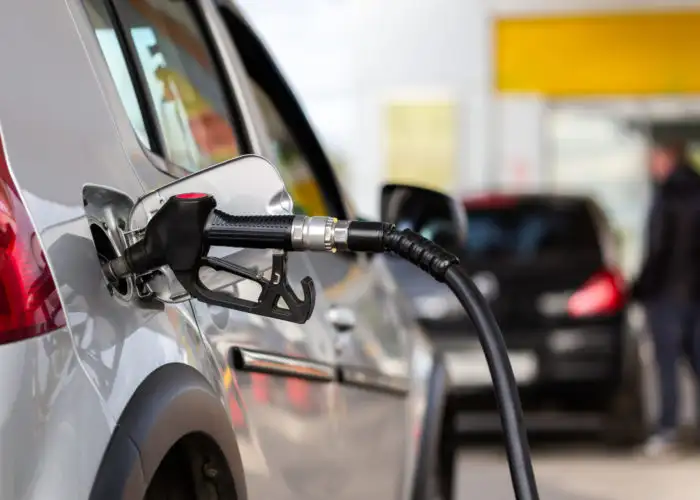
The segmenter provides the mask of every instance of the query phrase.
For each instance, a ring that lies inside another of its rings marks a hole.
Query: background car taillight
[[[584,285],[569,298],[568,305],[568,312],[570,316],[579,317],[599,315],[609,315],[618,312],[624,306],[626,299],[624,288],[624,280],[619,272],[612,270],[604,270],[597,273],[584,283]]]
[[[49,332],[66,325],[65,319],[55,283],[32,223],[10,173],[1,138],[0,139],[0,344],[23,340]]]

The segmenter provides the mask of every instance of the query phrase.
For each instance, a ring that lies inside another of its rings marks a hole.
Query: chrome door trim
[[[299,378],[320,382],[330,382],[335,380],[336,376],[335,369],[331,365],[305,358],[293,357],[270,352],[237,347],[231,349],[232,365],[236,370]]]
[[[340,383],[346,385],[377,392],[382,392],[401,397],[407,396],[409,392],[409,380],[404,377],[389,376],[374,370],[353,366],[340,366],[338,369],[338,376]]]

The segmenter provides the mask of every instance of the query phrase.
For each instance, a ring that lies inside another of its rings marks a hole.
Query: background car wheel
[[[644,418],[644,406],[641,402],[641,396],[634,394],[620,394],[614,399],[606,426],[604,438],[605,443],[611,446],[618,447],[632,447],[641,444],[647,435],[646,422]]]
[[[618,390],[611,400],[604,436],[604,440],[609,446],[624,447],[631,447],[641,444],[647,436],[647,425],[643,365],[640,350],[635,345],[623,374],[623,379]]]
[[[453,496],[454,480],[455,480],[453,468],[456,455],[456,450],[452,452],[452,456],[449,460],[448,464],[440,465],[435,472],[431,486],[430,493],[430,498],[433,500],[452,500]]]
[[[451,500],[451,498],[445,498],[444,485],[445,478],[438,468],[431,476],[423,497],[419,497],[420,500]]]
[[[455,406],[454,401],[448,399],[444,412],[441,430],[441,435],[437,461],[432,491],[434,500],[450,500],[454,497],[455,479],[459,446],[459,441],[454,428],[454,417],[457,413]]]

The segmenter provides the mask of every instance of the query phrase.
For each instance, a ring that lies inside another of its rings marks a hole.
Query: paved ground
[[[535,471],[542,500],[700,500],[700,451],[688,452],[673,458],[651,460],[634,453],[614,453],[584,437],[565,437],[554,442],[540,439],[531,442],[535,459]],[[514,500],[505,457],[500,444],[487,443],[463,451],[459,461],[455,500]],[[688,370],[684,366],[681,378],[681,419],[686,425],[699,420],[700,404]],[[649,344],[645,342],[642,349],[642,360],[647,368],[645,381],[646,397],[650,422],[658,404],[658,396],[653,374],[653,353]]]
[[[593,445],[562,444],[535,451],[535,467],[541,499],[547,500],[697,500],[700,496],[698,489],[700,482],[700,454],[686,454],[661,460],[652,460],[630,454],[614,454]],[[510,500],[514,498],[511,488],[507,466],[497,445],[475,450],[465,450],[460,457],[456,499]]]

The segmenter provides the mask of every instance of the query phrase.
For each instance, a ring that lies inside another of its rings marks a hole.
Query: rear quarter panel
[[[114,424],[137,387],[156,368],[168,363],[183,363],[196,367],[220,393],[222,382],[193,322],[189,304],[167,307],[164,311],[140,310],[120,302],[107,292],[82,206],[81,192],[84,182],[106,185],[136,198],[144,191],[133,169],[129,147],[137,143],[122,142],[107,97],[114,97],[114,88],[106,90],[99,83],[110,79],[79,0],[60,2],[40,0],[31,4],[11,2],[0,5],[0,64],[3,84],[0,99],[0,125],[10,167],[35,225],[55,277],[70,329],[26,342],[0,348],[3,370],[14,372],[0,383],[0,394],[13,412],[0,417],[0,498],[87,498]]]

